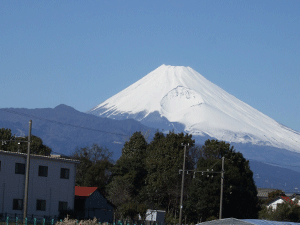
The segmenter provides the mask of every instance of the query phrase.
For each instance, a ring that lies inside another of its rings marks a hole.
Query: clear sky
[[[0,87],[1,91],[0,108],[12,107],[17,108],[52,108],[60,104],[65,104],[83,112],[88,110],[127,87],[163,64],[177,66],[189,66],[226,91],[277,121],[300,132],[300,1],[255,0],[231,1],[218,0],[158,1],[100,1],[78,1],[28,1],[2,0],[0,4]]]

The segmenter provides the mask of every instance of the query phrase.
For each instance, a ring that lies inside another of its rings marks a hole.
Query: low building
[[[148,222],[155,222],[157,224],[164,224],[165,215],[165,211],[161,210],[156,210],[148,209],[146,213],[146,216],[145,221]]]
[[[265,188],[257,188],[257,193],[258,191],[257,197],[261,199],[268,199],[270,193],[275,192],[273,191],[277,191],[277,189]]]
[[[145,222],[143,222],[147,225],[155,223],[153,224],[157,224],[155,225],[161,224],[159,225],[164,224],[165,216],[166,211],[162,210],[159,210],[147,209],[145,216],[143,219],[141,215],[139,215],[139,220],[145,220]]]
[[[298,205],[300,204],[298,200],[297,198],[296,200],[296,197],[280,196],[279,196],[273,200],[272,201],[268,203],[267,208],[273,208],[271,209],[276,210],[278,205],[278,204],[282,204],[286,202],[292,204],[298,204]]]
[[[76,186],[75,189],[75,210],[78,218],[76,219],[93,219],[95,216],[99,222],[105,222],[112,223],[114,219],[114,205],[107,200],[97,187],[82,187]]]
[[[28,190],[28,198],[27,217],[40,217],[45,216],[50,217],[54,217],[58,216],[60,211],[74,208],[75,185],[76,165],[79,161],[48,156],[30,155],[29,179]],[[25,184],[25,179],[27,154],[5,151],[0,150],[0,214],[5,215],[16,215],[23,214],[24,206]]]

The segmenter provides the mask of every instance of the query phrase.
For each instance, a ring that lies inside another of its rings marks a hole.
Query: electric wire
[[[278,164],[269,162],[265,162],[257,160],[252,160],[254,161],[269,165],[277,166],[284,167],[291,167],[300,168],[300,165],[295,165],[287,164],[289,165],[285,164]]]

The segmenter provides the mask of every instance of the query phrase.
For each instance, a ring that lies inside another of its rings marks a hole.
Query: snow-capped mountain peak
[[[162,65],[122,91],[87,112],[88,113],[104,117],[119,119],[133,118],[148,126],[155,127],[159,126],[165,130],[177,128],[177,131],[184,131],[197,136],[207,135],[211,137],[230,142],[247,143],[277,147],[300,152],[300,133],[292,130],[283,126],[267,116],[231,95],[216,85],[212,83],[190,67]]]

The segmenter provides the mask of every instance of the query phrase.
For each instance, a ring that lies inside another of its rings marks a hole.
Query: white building
[[[300,203],[296,197],[291,197],[291,198],[287,196],[279,196],[276,198],[267,205],[267,208],[272,208],[272,210],[276,210],[278,205],[278,204],[282,204],[286,202],[290,204],[296,204],[300,206]]]
[[[148,209],[146,213],[146,216],[145,220],[148,221],[155,222],[161,224],[165,223],[164,222],[165,216],[165,211],[161,210],[156,210]]]
[[[30,155],[29,179],[28,194],[28,200],[27,217],[50,216],[59,216],[59,210],[74,209],[75,185],[76,165],[79,161],[64,159],[57,157]],[[26,165],[26,160],[27,154],[4,151],[0,150],[0,214],[23,214],[24,206],[25,181]]]

